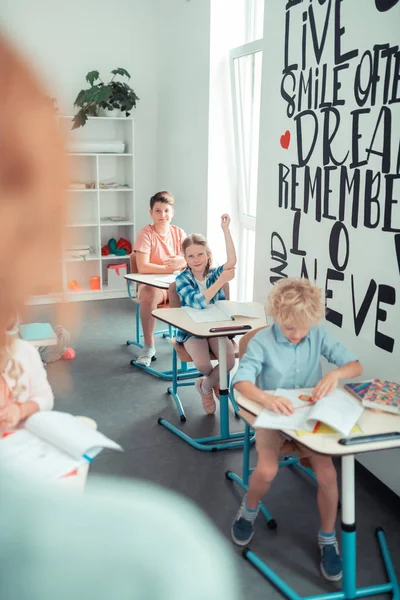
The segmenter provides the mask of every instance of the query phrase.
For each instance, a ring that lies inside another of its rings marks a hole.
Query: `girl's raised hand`
[[[224,213],[221,217],[221,225],[222,229],[228,229],[230,224],[231,220],[230,216],[226,213]]]

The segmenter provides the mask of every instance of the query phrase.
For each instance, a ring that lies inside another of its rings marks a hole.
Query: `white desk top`
[[[332,456],[336,455],[339,456],[369,452],[373,451],[390,449],[400,447],[400,438],[389,440],[370,443],[353,444],[348,446],[340,445],[337,441],[345,436],[341,434],[311,434],[298,436],[294,430],[283,430],[287,436],[310,449],[318,453]],[[358,423],[363,432],[359,435],[377,434],[396,431],[400,431],[400,415],[396,415],[385,412],[376,412],[370,409],[365,409]],[[253,427],[256,416],[263,410],[261,405],[248,399],[236,392],[235,397],[238,404],[241,409],[240,416]]]
[[[235,321],[218,321],[210,323],[197,323],[181,308],[169,308],[157,309],[152,312],[153,316],[189,334],[200,338],[223,337],[231,335],[243,335],[250,331],[267,325],[266,320],[264,305],[260,303],[250,302],[247,304],[255,309],[259,315],[259,318],[235,317]],[[230,324],[233,327],[248,325],[252,326],[250,330],[236,330],[220,332],[210,332],[210,328],[219,327],[227,328]]]
[[[161,289],[168,289],[171,282],[161,280],[166,277],[171,277],[172,274],[162,274],[164,273],[156,274],[149,274],[132,273],[124,275],[125,279],[136,282],[142,284]]]

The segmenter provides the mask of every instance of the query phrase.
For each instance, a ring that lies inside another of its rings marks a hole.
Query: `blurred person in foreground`
[[[9,600],[107,600],[170,600],[180,598],[200,600],[238,599],[238,589],[233,559],[224,541],[211,524],[197,509],[182,498],[146,483],[98,479],[83,496],[71,495],[56,488],[42,487],[38,482],[22,480],[3,463],[0,467],[0,597]],[[41,286],[49,288],[52,284],[50,276],[56,272],[64,217],[66,178],[63,144],[51,107],[30,70],[7,43],[0,38],[0,72],[2,87],[0,102],[0,353],[13,351],[6,332],[7,326],[22,309],[27,298]]]

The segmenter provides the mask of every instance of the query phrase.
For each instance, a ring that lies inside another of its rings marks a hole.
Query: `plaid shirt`
[[[182,307],[187,306],[197,309],[204,309],[210,304],[214,303],[218,300],[226,300],[222,287],[208,303],[200,289],[196,280],[189,268],[188,268],[176,277],[176,292],[178,293]],[[206,276],[206,287],[207,289],[217,281],[223,271],[224,265],[210,270]],[[177,343],[183,343],[191,336],[177,328],[176,339]]]

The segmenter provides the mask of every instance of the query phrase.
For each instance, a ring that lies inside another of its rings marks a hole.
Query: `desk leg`
[[[226,339],[220,336],[218,339],[219,363],[220,396],[220,433],[222,439],[229,439],[229,394],[227,378],[227,370],[226,347]]]
[[[210,436],[199,438],[192,438],[171,424],[163,418],[158,418],[158,423],[165,427],[184,441],[193,447],[198,450],[211,452],[221,450],[243,447],[244,443],[245,432],[230,433],[229,422],[229,396],[227,372],[226,351],[226,341],[224,337],[218,338],[219,360],[220,398],[220,434],[216,436]],[[250,443],[254,442],[254,436],[251,436]]]
[[[357,588],[356,581],[356,537],[355,514],[355,500],[354,455],[342,456],[342,544],[343,566],[343,587],[341,591],[305,597],[301,597],[278,576],[250,549],[246,548],[243,552],[243,556],[254,566],[285,596],[291,600],[352,600],[356,598],[367,597],[386,594],[391,594],[392,600],[400,600],[400,589],[383,530],[379,527],[376,532],[382,556],[387,573],[389,582],[361,588]]]

